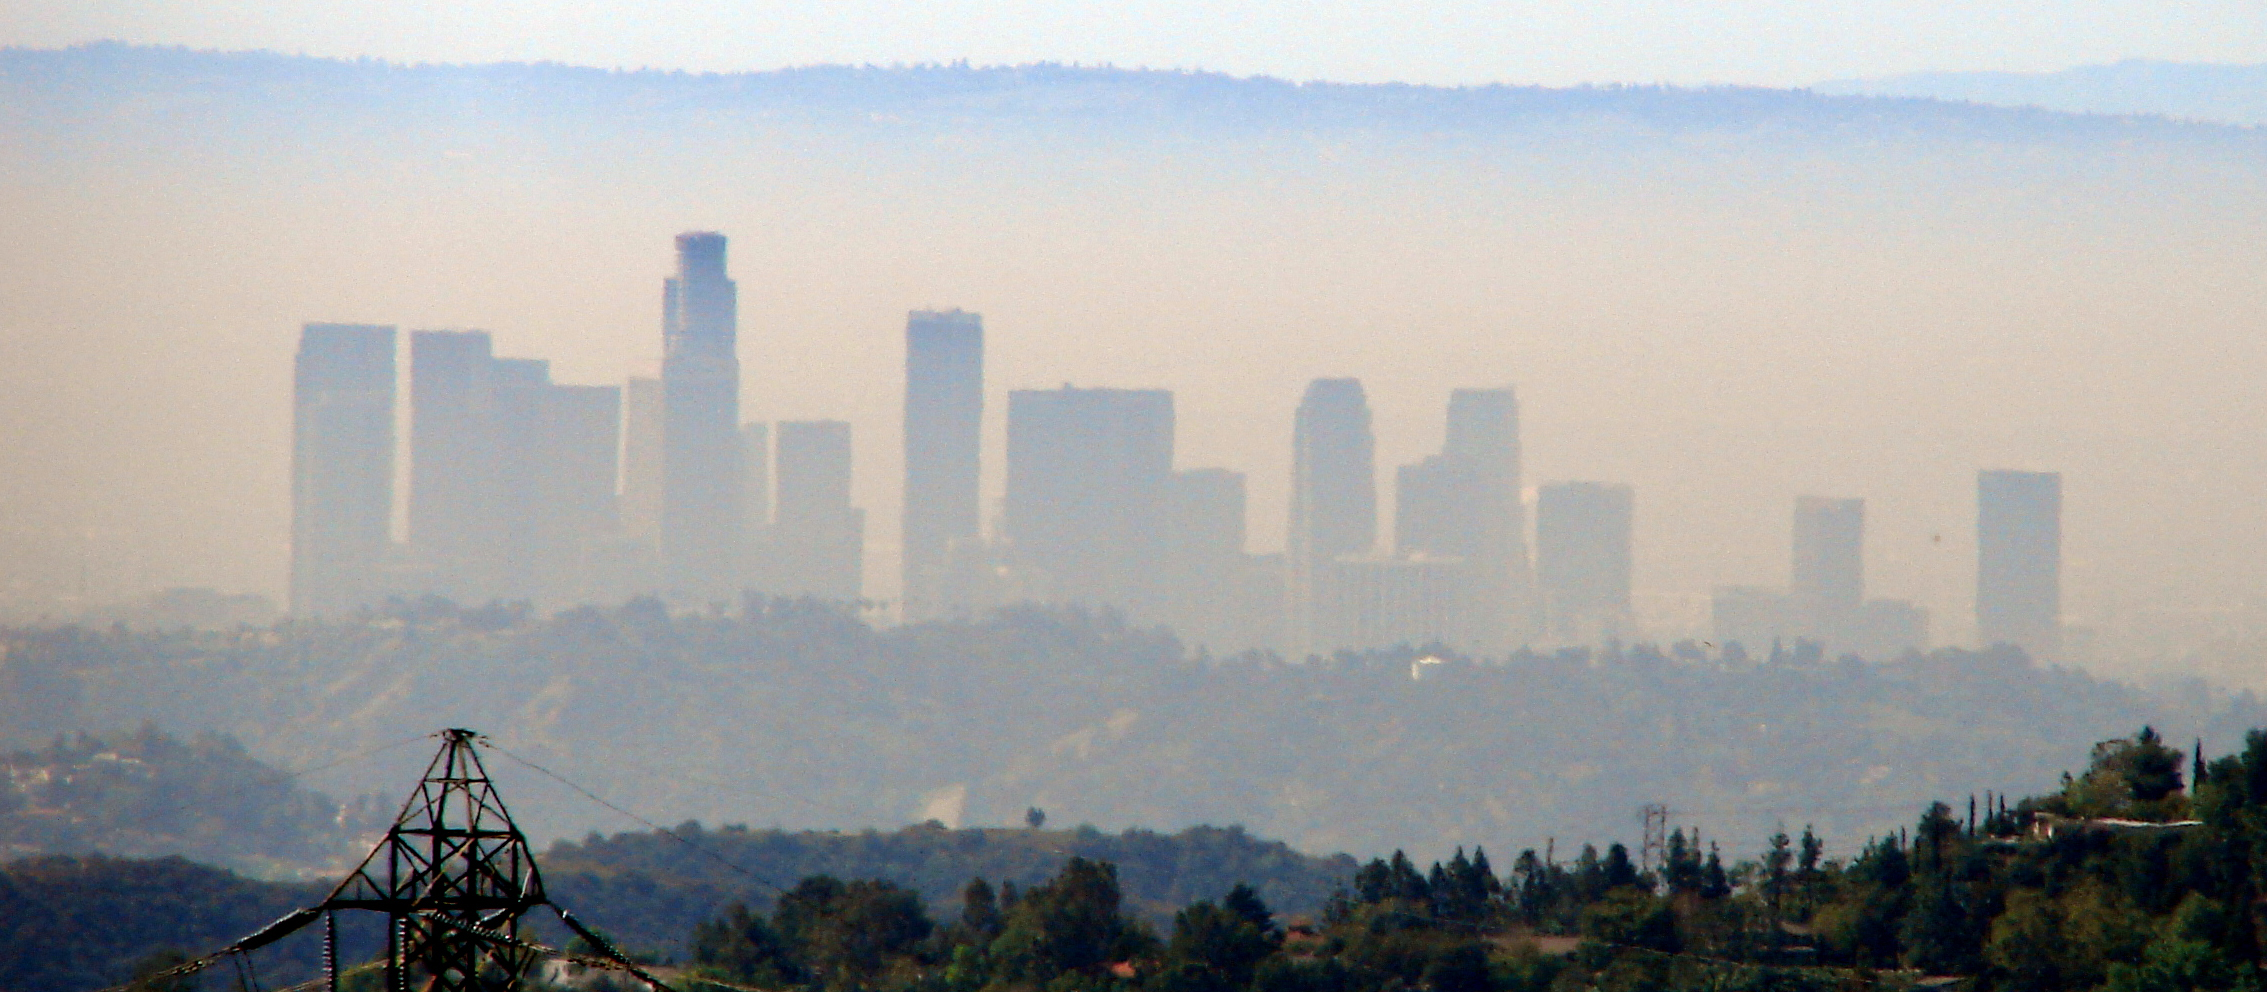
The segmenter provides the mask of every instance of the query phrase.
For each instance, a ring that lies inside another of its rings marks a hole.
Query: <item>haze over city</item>
[[[2239,916],[2267,875],[2231,853],[2262,842],[2267,729],[2267,401],[2267,8],[2236,2],[1538,3],[947,5],[470,2],[444,5],[133,2],[0,9],[0,853],[0,927],[0,992],[181,991],[218,961],[331,988],[383,966],[383,988],[823,992],[1493,992],[1946,980],[1999,989],[2249,989],[2267,946]],[[448,895],[456,873],[502,889],[503,916]],[[414,845],[461,828],[478,842],[424,864]],[[526,970],[571,938],[589,972]],[[378,909],[392,930],[331,922]]]
[[[659,371],[658,283],[679,230],[714,229],[734,238],[745,420],[840,419],[853,425],[870,597],[895,599],[903,314],[954,305],[987,317],[984,522],[1004,495],[1005,392],[1066,383],[1175,390],[1178,464],[1246,473],[1251,552],[1283,550],[1293,406],[1309,378],[1359,377],[1376,412],[1381,520],[1393,519],[1392,469],[1438,449],[1449,389],[1510,384],[1521,392],[1525,483],[1595,478],[1634,486],[1638,617],[1655,637],[1706,637],[1714,588],[1786,583],[1787,509],[1798,494],[1868,498],[1868,587],[1927,609],[1939,644],[1971,639],[1975,471],[1999,467],[2062,471],[2068,480],[2066,614],[2112,634],[2166,611],[2207,641],[2251,621],[2262,558],[2244,495],[2264,480],[2236,451],[2256,427],[2242,358],[2256,352],[2254,133],[2209,125],[2152,124],[2139,145],[2080,123],[1949,106],[1892,124],[1833,123],[1861,106],[1802,96],[1754,123],[1733,94],[1619,98],[1683,100],[1682,122],[1589,110],[1608,130],[1539,116],[1271,125],[1235,118],[1270,85],[1166,76],[1185,109],[1108,117],[1148,76],[1026,78],[934,69],[935,96],[848,80],[816,103],[764,82],[526,70],[507,88],[478,71],[238,61],[245,81],[335,75],[265,107],[201,81],[189,103],[101,75],[71,78],[70,100],[18,102],[17,216],[37,236],[12,243],[14,457],[53,467],[9,480],[19,587],[112,601],[182,585],[286,598],[288,360],[297,326],[315,320],[488,329],[500,355],[548,358],[558,382],[613,383]],[[103,65],[114,52],[16,56],[11,79],[44,93],[43,60]]]

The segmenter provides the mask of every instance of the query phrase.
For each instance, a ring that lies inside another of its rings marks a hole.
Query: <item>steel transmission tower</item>
[[[1640,808],[1640,816],[1643,822],[1640,852],[1640,869],[1646,871],[1666,867],[1667,838],[1670,810],[1663,804],[1647,804]]]
[[[383,992],[449,992],[518,992],[533,962],[546,956],[628,973],[658,992],[673,990],[622,954],[612,943],[547,898],[531,848],[512,820],[476,752],[476,744],[495,746],[471,730],[441,730],[443,744],[384,839],[320,904],[299,909],[222,949],[105,992],[130,992],[164,979],[192,975],[231,955],[246,956],[319,921],[323,924],[327,992],[339,992],[336,914],[348,910],[384,913],[388,919],[385,960],[351,970],[383,966]],[[519,933],[523,915],[538,907],[548,907],[569,931],[589,942],[596,954],[566,953],[529,940]]]
[[[389,917],[385,991],[407,992],[414,981],[420,992],[506,992],[517,989],[538,952],[517,933],[522,915],[548,903],[530,846],[505,809],[475,751],[475,732],[454,728],[441,733],[445,742],[385,838],[320,908],[380,911]]]

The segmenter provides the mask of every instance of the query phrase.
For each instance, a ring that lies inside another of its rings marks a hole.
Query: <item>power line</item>
[[[428,733],[400,739],[346,755],[329,762],[298,770],[286,770],[282,773],[289,778],[297,779],[346,764],[364,759],[389,750],[437,737],[438,733]]]
[[[766,799],[783,799],[799,805],[810,811],[834,820],[855,820],[868,815],[867,812],[853,811],[846,807],[830,806],[779,788],[776,783],[758,783]],[[723,786],[723,778],[699,769],[665,771],[632,758],[619,755],[609,755],[607,765],[624,767],[654,777],[673,776],[700,784]]]
[[[680,834],[610,801],[588,789],[543,766],[510,751],[483,734],[477,739],[480,744],[507,758],[563,785],[595,803],[676,841],[784,896],[788,890],[767,878]]]

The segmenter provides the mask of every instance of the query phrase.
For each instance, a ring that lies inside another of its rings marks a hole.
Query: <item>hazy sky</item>
[[[1512,383],[1522,391],[1528,479],[1631,482],[1639,493],[1637,587],[1666,630],[1701,630],[1713,586],[1785,582],[1789,503],[1801,493],[1868,497],[1869,589],[1929,607],[1942,642],[1963,638],[1973,583],[1974,471],[1989,466],[2067,472],[2068,607],[2084,623],[2133,607],[2239,608],[2267,586],[2267,541],[2254,516],[2267,465],[2244,456],[2267,426],[2253,371],[2267,363],[2260,228],[2267,205],[2259,163],[2163,146],[1753,143],[1659,136],[1617,145],[1582,129],[1456,150],[1345,135],[1200,142],[1137,129],[1112,140],[975,127],[933,133],[879,126],[870,138],[701,117],[626,125],[610,113],[526,130],[508,114],[462,120],[415,103],[360,110],[227,111],[267,91],[247,87],[214,104],[134,98],[51,135],[28,127],[0,147],[0,202],[21,234],[0,246],[0,462],[44,467],[0,482],[0,516],[30,546],[43,534],[88,533],[90,594],[179,585],[278,591],[287,554],[290,349],[304,320],[493,329],[500,354],[552,358],[561,382],[606,383],[653,363],[670,236],[691,228],[729,233],[742,302],[743,415],[752,420],[840,418],[854,423],[874,593],[894,593],[902,320],[908,308],[961,305],[987,315],[987,501],[997,507],[1005,391],[1069,383],[1175,389],[1181,465],[1249,472],[1253,550],[1281,547],[1292,409],[1309,377],[1362,376],[1377,414],[1381,478],[1438,447],[1448,389]]]
[[[470,72],[324,72],[304,62],[95,52],[15,59],[67,68],[0,75],[0,416],[0,583],[105,600],[175,585],[280,593],[288,557],[291,352],[301,323],[321,320],[492,330],[501,355],[551,358],[560,382],[609,383],[654,366],[670,237],[691,228],[726,232],[740,285],[744,419],[848,419],[857,430],[857,500],[868,512],[869,593],[894,595],[904,319],[909,308],[963,305],[987,318],[987,507],[999,505],[1006,391],[1062,384],[1174,389],[1180,465],[1248,472],[1252,551],[1282,547],[1292,410],[1310,377],[1361,376],[1376,412],[1385,517],[1393,469],[1439,449],[1449,388],[1513,384],[1521,390],[1527,481],[1604,480],[1636,487],[1639,608],[1658,633],[1703,632],[1713,587],[1786,582],[1790,502],[1801,493],[1867,498],[1869,591],[1929,608],[1940,644],[1965,639],[1974,585],[1974,471],[1990,466],[2066,473],[2066,614],[2078,625],[2137,630],[2160,613],[2202,630],[2232,615],[2267,619],[2267,535],[2256,514],[2267,476],[2256,369],[2267,367],[2267,160],[2254,133],[1940,110],[1879,122],[1770,117],[1744,96],[1676,97],[1693,117],[1668,126],[1599,117],[1441,135],[1419,127],[1225,128],[1195,122],[1239,117],[1002,110],[902,116],[809,94],[809,119],[692,99],[711,87],[666,79]],[[1030,107],[1112,107],[1134,98],[1071,81],[1023,95]],[[281,34],[224,43],[288,45]]]
[[[722,2],[715,0],[239,0],[7,0],[0,4],[0,45],[58,46],[100,39],[417,61],[551,60],[605,66],[744,71],[823,62],[882,63],[968,59],[978,63],[1069,61],[1339,80],[1445,83],[1722,82],[1777,85],[1925,70],[2046,71],[2131,58],[2213,62],[2267,62],[2267,5],[2254,0],[1705,0],[1116,0],[935,0],[918,4],[862,0]]]

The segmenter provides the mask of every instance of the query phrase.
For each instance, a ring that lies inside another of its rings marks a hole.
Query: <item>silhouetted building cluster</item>
[[[1171,627],[1188,642],[1229,650],[1264,646],[1298,655],[1408,644],[1491,655],[1526,645],[1593,643],[1641,636],[1633,605],[1635,495],[1627,484],[1555,481],[1533,490],[1532,558],[1517,397],[1510,387],[1452,389],[1441,450],[1395,469],[1390,543],[1382,541],[1373,415],[1360,380],[1327,377],[1310,382],[1291,422],[1292,474],[1283,554],[1258,556],[1246,550],[1246,476],[1224,468],[1178,468],[1174,398],[1167,390],[1070,387],[1008,392],[1005,496],[987,529],[981,494],[985,350],[981,315],[956,309],[912,311],[906,325],[899,617],[910,620],[957,616],[1024,601],[1084,604]],[[852,427],[842,420],[741,422],[736,288],[721,234],[680,235],[675,273],[663,283],[661,376],[629,378],[625,387],[557,385],[543,360],[496,357],[486,332],[422,330],[409,335],[406,533],[393,541],[397,334],[388,326],[307,324],[296,364],[292,601],[297,612],[346,611],[389,595],[443,594],[467,602],[521,599],[552,607],[653,593],[699,604],[755,593],[863,602],[866,516],[854,503]],[[1789,586],[1719,588],[1712,604],[1716,638],[1751,645],[1796,641],[1877,656],[1926,646],[1928,617],[1910,603],[1865,598],[1864,501],[1803,496],[1795,502]],[[1983,638],[2052,653],[2059,637],[2059,476],[1986,471],[1979,481],[1978,629]]]
[[[854,601],[861,597],[864,515],[851,504],[851,429],[841,421],[740,424],[736,286],[726,273],[726,241],[720,234],[692,233],[677,238],[677,272],[664,281],[661,378],[632,378],[625,387],[555,384],[546,360],[497,357],[486,331],[418,330],[409,335],[406,533],[392,541],[396,330],[381,326],[309,324],[303,333],[296,371],[292,609],[313,613],[345,611],[393,596],[442,595],[462,602],[525,601],[556,607],[654,592],[699,602],[731,598],[744,590]]]
[[[1864,577],[1864,500],[1802,496],[1794,504],[1789,588],[1783,591],[1758,587],[1725,587],[1716,591],[1713,604],[1714,633],[1721,641],[1782,649],[1807,642],[1869,657],[1891,657],[1926,647],[1928,619],[1925,611],[1904,600],[1866,600]]]
[[[1908,601],[1867,599],[1864,594],[1864,500],[1802,496],[1795,502],[1789,588],[1783,591],[1758,587],[1726,587],[1716,590],[1713,605],[1714,634],[1721,640],[1749,645],[1809,642],[1868,657],[1888,657],[1928,646],[1928,613]],[[2053,657],[2061,650],[2060,557],[2061,478],[2058,474],[1987,469],[1978,474],[1976,632],[1981,645],[2012,644],[2038,656]]]

